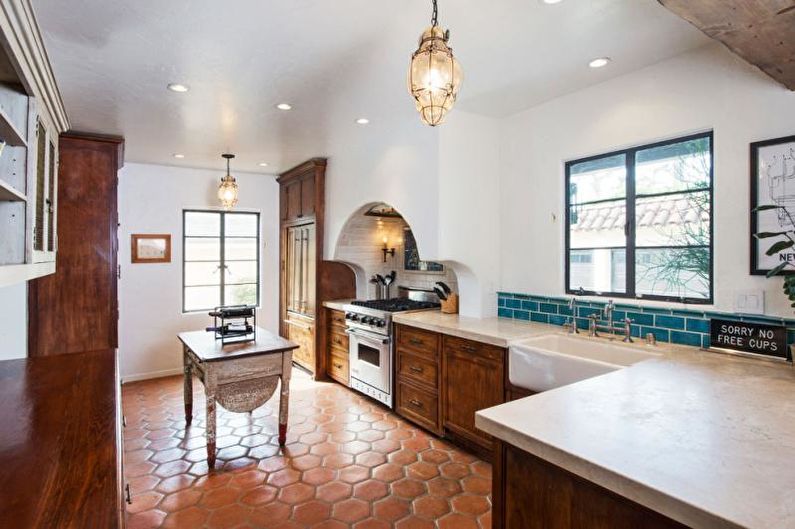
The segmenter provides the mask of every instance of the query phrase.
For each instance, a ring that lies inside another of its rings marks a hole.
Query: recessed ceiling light
[[[589,63],[589,67],[594,68],[600,68],[605,66],[611,62],[611,59],[608,57],[599,57],[601,58],[596,58],[590,61]]]
[[[370,123],[369,119],[365,118],[358,118],[356,121],[356,123],[362,125],[366,125]]]
[[[551,5],[560,3],[563,0],[542,0],[543,2],[543,3]]]
[[[186,85],[178,83],[171,83],[167,85],[168,89],[174,92],[183,93],[188,92],[190,88]]]
[[[174,153],[172,156],[177,159],[184,159],[185,157],[185,155],[180,153]]]
[[[262,162],[258,164],[260,167],[267,167],[269,164],[265,162]]]
[[[277,109],[285,111],[288,111],[292,109],[292,105],[291,105],[287,103],[280,103],[276,105],[276,107]]]

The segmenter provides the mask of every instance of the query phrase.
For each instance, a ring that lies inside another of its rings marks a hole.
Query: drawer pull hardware
[[[416,338],[410,338],[409,341],[411,344],[416,345],[421,345],[424,343],[423,340]]]
[[[415,373],[421,373],[425,370],[423,368],[416,366],[409,366],[409,370]]]
[[[343,368],[342,364],[336,363],[333,364],[336,369],[341,369]]]
[[[127,424],[126,417],[125,415],[122,415],[122,426],[126,428]]]
[[[130,485],[128,482],[125,487],[125,500],[127,504],[132,504],[131,496]]]
[[[470,345],[462,345],[462,349],[467,352],[472,353],[473,353],[477,352],[478,348],[474,346]]]
[[[416,407],[421,408],[423,407],[423,404],[419,401],[415,399],[412,399],[408,402],[411,404]]]

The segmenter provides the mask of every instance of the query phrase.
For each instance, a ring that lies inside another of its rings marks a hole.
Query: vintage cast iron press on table
[[[216,401],[227,410],[240,413],[252,411],[266,402],[273,394],[280,379],[281,385],[279,412],[279,443],[284,446],[288,419],[289,389],[292,361],[292,351],[297,345],[263,329],[256,327],[256,340],[224,345],[210,333],[203,331],[184,332],[177,335],[183,344],[184,376],[184,395],[186,423],[190,425],[192,418],[192,375],[196,375],[204,383],[206,399],[206,424],[207,460],[209,468],[214,468],[216,453]]]

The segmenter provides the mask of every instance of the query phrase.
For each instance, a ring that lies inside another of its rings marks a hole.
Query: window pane
[[[636,250],[636,295],[653,295],[683,298],[709,299],[710,260],[709,252],[708,248],[686,248],[640,249]]]
[[[257,305],[257,284],[246,284],[244,285],[228,285],[226,288],[226,296],[225,305],[231,305],[243,304],[250,305]]]
[[[708,246],[710,242],[710,193],[706,191],[636,199],[636,246]]]
[[[257,240],[254,238],[245,238],[243,239],[226,239],[225,244],[225,260],[257,260]]]
[[[220,286],[212,286],[204,287],[185,287],[185,311],[208,310],[220,305]]]
[[[220,226],[221,214],[212,212],[185,212],[185,236],[220,236]]]
[[[256,237],[258,232],[258,215],[254,214],[240,213],[230,214],[226,214],[224,231],[226,236],[231,236]]]
[[[618,249],[572,250],[569,256],[569,290],[575,291],[581,288],[588,291],[626,293],[626,252],[624,248]]]
[[[710,138],[700,138],[689,141],[642,150],[636,153],[636,194],[649,194],[696,189],[707,189],[710,185],[710,171],[711,167]]]
[[[220,267],[220,262],[186,262],[184,272],[184,285],[189,286],[220,285],[221,280]]]
[[[624,247],[626,243],[625,229],[626,215],[626,204],[624,200],[620,200],[587,205],[573,206],[570,209],[570,248]]]
[[[573,205],[588,202],[626,197],[626,158],[624,154],[612,156],[571,165],[569,171],[569,202]]]
[[[185,261],[220,261],[220,239],[185,238]]]
[[[257,261],[226,261],[226,275],[225,280],[226,284],[243,283],[257,283]]]

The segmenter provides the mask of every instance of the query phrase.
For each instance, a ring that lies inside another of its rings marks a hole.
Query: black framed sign
[[[787,333],[785,327],[765,324],[716,319],[712,319],[710,323],[710,346],[720,348],[751,353],[790,360],[792,360],[787,344]]]
[[[795,264],[795,247],[789,248],[769,256],[765,253],[775,242],[787,240],[784,236],[771,237],[760,240],[753,235],[760,232],[776,232],[795,230],[795,146],[795,136],[786,137],[752,143],[750,149],[751,231],[750,235],[751,253],[750,274],[755,275],[763,275],[785,261]],[[773,205],[781,207],[760,211],[754,211],[757,206]],[[794,273],[794,267],[781,273]]]

